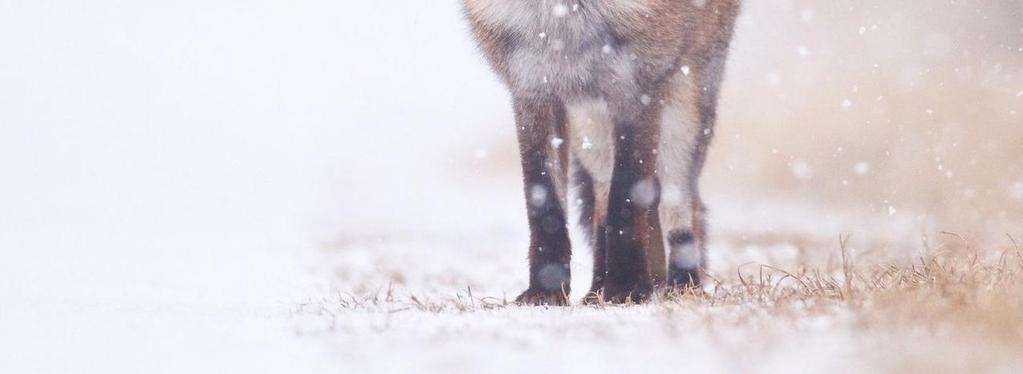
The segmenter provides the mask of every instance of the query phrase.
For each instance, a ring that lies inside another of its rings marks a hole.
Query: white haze
[[[470,278],[492,295],[517,292],[525,285],[525,223],[508,96],[474,49],[455,0],[431,1],[222,0],[138,1],[0,0],[0,373],[126,372],[340,372],[340,368],[421,367],[431,359],[423,351],[447,322],[426,326],[395,353],[373,347],[395,347],[393,341],[366,331],[325,341],[300,337],[308,321],[294,312],[300,302],[351,290],[353,273],[377,283],[386,267],[428,285],[453,268],[467,276],[447,280],[443,287],[458,289]],[[933,154],[871,141],[891,127],[873,117],[889,116],[924,94],[903,87],[883,94],[892,109],[867,111],[888,81],[874,76],[873,60],[916,84],[938,78],[918,78],[930,65],[953,65],[949,45],[999,45],[998,53],[974,53],[976,77],[988,90],[956,101],[994,106],[985,139],[1018,137],[1021,132],[997,125],[1019,124],[1019,22],[999,19],[926,38],[925,26],[940,30],[977,1],[936,6],[919,19],[902,11],[914,6],[871,7],[855,1],[750,0],[740,26],[722,109],[722,128],[708,166],[712,237],[746,239],[746,234],[795,234],[820,239],[855,232],[893,241],[917,241],[923,212],[962,190],[1013,197],[1012,203],[991,202],[1004,217],[1020,217],[1023,176],[1004,159],[981,160],[1000,179],[944,188],[928,181],[917,194],[904,170],[933,170]],[[491,348],[463,342],[440,356],[470,356],[486,366]],[[1020,153],[1008,143],[983,147],[1001,158]],[[909,158],[884,159],[887,150],[907,149],[929,164]],[[827,344],[852,339],[823,328],[817,339]],[[716,347],[706,339],[685,343],[712,356]],[[579,249],[574,271],[585,275],[586,250]],[[796,347],[773,366],[782,367],[799,357]],[[594,352],[581,345],[571,356],[591,360]],[[883,187],[896,181],[906,187],[898,197]],[[846,152],[836,156],[829,134],[843,142]],[[832,197],[855,214],[827,209]],[[720,369],[727,357],[693,364]],[[871,61],[843,55],[851,44]],[[725,268],[733,253],[710,254]],[[607,324],[604,314],[587,312],[581,317]],[[984,33],[984,43],[952,37]],[[969,125],[972,119],[952,116],[944,122]],[[585,290],[587,278],[576,275],[574,289]],[[972,113],[934,103],[939,112]],[[409,361],[389,362],[399,354],[417,355]],[[911,50],[913,37],[926,40],[926,46]],[[399,321],[416,327],[415,316],[402,315]],[[948,156],[965,165],[973,155]],[[910,125],[928,113],[914,109]],[[376,355],[354,364],[352,354]],[[368,328],[356,318],[342,325]],[[769,243],[785,252],[793,245]],[[401,329],[389,336],[411,336]],[[391,320],[375,314],[366,320]]]
[[[0,1],[0,371],[6,372],[276,372],[328,367],[323,356],[292,337],[288,315],[294,301],[312,294],[303,264],[313,248],[342,228],[414,225],[421,219],[401,221],[403,205],[443,204],[429,199],[437,192],[431,172],[443,168],[451,143],[489,130],[479,125],[485,113],[504,110],[502,95],[476,58],[453,2],[444,6],[430,2],[234,1],[106,1]]]

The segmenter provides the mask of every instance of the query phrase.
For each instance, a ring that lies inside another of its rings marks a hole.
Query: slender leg
[[[591,285],[591,291],[602,288],[602,284],[605,271],[604,248],[598,248],[598,243],[603,241],[596,234],[595,227],[604,223],[596,221],[594,181],[591,174],[586,168],[577,162],[574,162],[573,182],[577,189],[578,198],[580,206],[579,224],[593,252],[594,257],[593,276]]]
[[[583,300],[584,303],[591,304],[599,302],[599,295],[603,293],[607,262],[606,257],[606,192],[608,188],[607,183],[596,182],[589,171],[577,162],[575,166],[574,178],[581,204],[580,224],[593,251],[593,269],[591,286]]]
[[[565,116],[563,106],[556,101],[532,98],[518,98],[514,101],[530,231],[529,262],[529,288],[516,299],[517,303],[535,305],[568,305],[567,297],[570,292],[570,266],[571,250],[565,216],[565,182],[567,178],[567,146],[552,147],[553,136],[565,139]]]
[[[667,244],[670,249],[668,285],[682,290],[701,287],[701,274],[707,266],[705,208],[699,192],[699,180],[712,138],[715,123],[718,94],[725,62],[724,50],[711,55],[708,64],[695,70],[690,77],[678,77],[679,81],[674,84],[675,89],[667,100],[666,117],[671,120],[663,126],[661,151],[662,165],[659,175],[664,183],[664,202],[661,207],[661,222],[667,232]]]
[[[658,121],[659,112],[651,107],[636,116],[623,117],[628,119],[615,121],[615,166],[612,175],[609,197],[606,235],[607,241],[607,277],[605,281],[605,300],[618,303],[630,301],[641,302],[648,298],[653,288],[646,245],[650,237],[654,235],[654,228],[649,224],[651,211],[659,200],[656,173],[659,128]]]
[[[659,206],[659,198],[652,203],[647,216],[647,224],[649,227],[645,242],[651,280],[655,288],[666,285],[667,271],[666,256],[662,230],[660,221]],[[657,190],[656,196],[660,196],[660,181],[655,177],[655,186]]]
[[[660,215],[662,225],[666,231],[666,240],[669,251],[667,286],[681,290],[692,288],[699,288],[701,284],[701,273],[706,266],[705,245],[705,234],[703,214],[703,206],[697,193],[697,189],[692,187],[681,187],[677,184],[667,184],[666,188],[673,189],[671,203],[662,203]]]
[[[703,248],[702,231],[702,207],[698,194],[698,178],[710,133],[704,131],[700,121],[698,105],[693,97],[698,97],[698,89],[688,84],[679,84],[676,91],[667,102],[665,121],[662,129],[659,165],[659,177],[662,182],[662,200],[660,206],[660,220],[666,235],[666,245],[669,251],[667,286],[682,289],[699,286],[701,269],[705,260]]]

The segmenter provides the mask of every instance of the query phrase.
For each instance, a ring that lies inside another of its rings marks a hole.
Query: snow
[[[569,13],[569,9],[566,5],[559,3],[553,6],[552,10],[552,14],[556,17],[564,17]]]
[[[853,169],[855,173],[859,176],[863,176],[867,175],[870,171],[871,167],[870,163],[864,161],[860,161],[855,164]]]
[[[556,149],[560,148],[561,145],[564,144],[564,139],[559,138],[554,136],[551,140],[551,144],[552,148]]]
[[[528,200],[530,205],[534,207],[542,207],[547,203],[548,199],[549,193],[546,187],[542,185],[534,185],[530,187]]]
[[[589,139],[588,137],[584,136],[582,146],[581,144],[582,149],[587,150],[588,150],[593,148],[593,144]]]
[[[1023,180],[1015,183],[1011,185],[1008,192],[1010,197],[1014,200],[1023,202]]]
[[[813,9],[809,8],[805,8],[807,9],[803,9],[800,13],[800,17],[803,22],[807,22],[808,23],[814,20],[815,13]]]
[[[841,310],[822,315],[797,314],[790,325],[771,322],[768,311],[750,314],[701,306],[567,309],[507,308],[460,311],[452,300],[510,299],[525,287],[527,232],[509,99],[470,41],[457,2],[215,1],[138,2],[57,0],[0,3],[0,309],[0,373],[442,372],[590,370],[785,372],[796,362],[807,371],[868,371],[871,367],[850,366],[865,344],[855,321]],[[915,190],[905,188],[854,197],[858,207],[828,205],[846,192],[819,195],[820,183],[847,178],[850,170],[875,184],[907,180],[962,194],[995,195],[1019,206],[1023,193],[1019,172],[993,173],[1010,180],[988,180],[978,169],[1003,170],[991,154],[976,155],[987,168],[968,168],[955,153],[940,161],[967,185],[951,187],[931,183],[911,171],[932,171],[931,144],[919,140],[921,160],[890,156],[872,139],[913,133],[877,132],[913,123],[993,123],[969,133],[996,134],[1017,145],[996,116],[975,122],[977,114],[917,92],[926,103],[906,106],[905,93],[944,73],[948,81],[983,81],[1003,102],[979,95],[960,98],[986,112],[1011,113],[1019,106],[1018,57],[1002,56],[1005,66],[997,71],[979,60],[940,66],[957,53],[962,37],[956,30],[918,31],[907,17],[838,16],[837,32],[804,32],[836,19],[836,6],[817,1],[814,8],[796,8],[792,0],[746,4],[751,13],[740,27],[733,66],[721,113],[724,126],[703,132],[720,134],[708,164],[706,189],[713,239],[708,261],[718,274],[733,272],[737,263],[796,261],[807,242],[828,244],[841,233],[854,233],[857,249],[873,241],[917,245],[921,228],[937,226],[921,213],[932,207],[911,204]],[[853,70],[865,77],[887,71],[899,87],[862,86],[862,96],[828,92],[832,80]],[[829,42],[837,33],[856,40],[865,55],[836,72],[814,68],[852,41]],[[856,127],[841,156],[833,156],[834,145],[816,138],[852,116]],[[586,246],[578,245],[572,266],[574,299],[589,287]],[[342,308],[343,303],[377,294],[393,285],[397,301]],[[934,106],[933,119],[896,117],[899,105],[917,113]],[[1009,149],[967,138],[960,149]],[[821,112],[805,117],[792,108],[812,106],[819,95]],[[549,191],[532,189],[534,203],[548,198]],[[820,144],[826,156],[799,153]],[[802,238],[798,241],[755,241],[763,237]],[[649,199],[648,186],[640,185],[635,198]],[[871,204],[880,193],[898,203]],[[919,193],[927,201],[945,202],[939,195]],[[780,13],[793,23],[772,20]],[[569,10],[556,3],[555,15]],[[636,360],[614,360],[621,353]]]
[[[407,1],[407,14],[383,31],[367,14],[386,15],[392,5],[375,3],[186,1],[167,3],[98,1],[87,4],[73,1],[0,3],[0,107],[0,255],[0,373],[269,372],[336,372],[341,365],[329,344],[296,336],[294,310],[299,301],[321,292],[307,267],[318,255],[315,248],[339,228],[376,227],[389,220],[375,203],[386,193],[391,207],[426,200],[431,190],[380,190],[411,178],[421,180],[448,155],[421,154],[424,143],[444,149],[457,139],[433,134],[431,127],[443,123],[450,131],[491,118],[487,113],[507,111],[500,93],[479,88],[496,86],[485,66],[478,63],[460,17],[453,7]],[[398,89],[430,93],[426,101],[419,95],[393,95]],[[466,80],[457,88],[448,88],[455,71]],[[473,101],[472,110],[456,110],[451,103]],[[400,55],[380,44],[402,44]],[[401,167],[406,173],[376,173]]]
[[[645,95],[641,95],[640,100],[642,104],[646,106],[651,104],[652,100],[652,99],[649,95],[643,94]]]
[[[792,171],[794,177],[800,180],[807,181],[814,179],[814,170],[812,166],[808,162],[801,160],[797,160],[790,163]]]

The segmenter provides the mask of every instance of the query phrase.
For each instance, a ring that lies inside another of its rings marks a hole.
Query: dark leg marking
[[[629,301],[644,302],[653,290],[646,245],[652,235],[652,228],[649,224],[650,210],[658,199],[655,184],[656,147],[658,130],[656,121],[637,121],[616,126],[615,166],[612,176],[609,196],[606,233],[607,243],[607,276],[605,280],[605,299],[611,302],[618,303]]]
[[[676,289],[699,288],[701,284],[700,271],[702,264],[702,252],[698,246],[692,231],[677,230],[670,233],[668,239],[671,250],[671,259],[669,263],[668,285]]]
[[[565,117],[563,105],[552,100],[516,99],[515,106],[530,232],[529,261],[530,272],[528,289],[516,299],[516,303],[534,305],[568,305],[567,296],[570,292],[570,267],[571,249],[566,225],[565,210],[562,206],[555,178],[567,179],[567,175],[562,175],[567,168],[565,164],[567,157],[550,147],[550,138],[564,130]]]

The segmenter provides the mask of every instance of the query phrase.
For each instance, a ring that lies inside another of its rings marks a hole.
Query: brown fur
[[[699,284],[699,269],[704,263],[703,206],[698,194],[698,179],[713,130],[718,91],[734,23],[740,7],[739,0],[463,0],[476,39],[492,67],[508,86],[514,100],[530,226],[530,287],[516,300],[529,304],[567,304],[571,250],[566,228],[566,200],[570,163],[575,169],[571,183],[578,186],[584,203],[581,223],[589,227],[595,260],[592,296],[600,295],[613,302],[646,300],[656,285],[691,286]],[[595,150],[579,144],[576,130],[605,134],[606,142]],[[663,187],[677,188],[688,203],[661,203]],[[589,108],[572,113],[593,113],[601,121],[569,119],[568,108]],[[670,246],[673,260],[666,264],[665,245]],[[576,144],[561,144],[577,138]],[[659,159],[663,153],[672,159]]]

